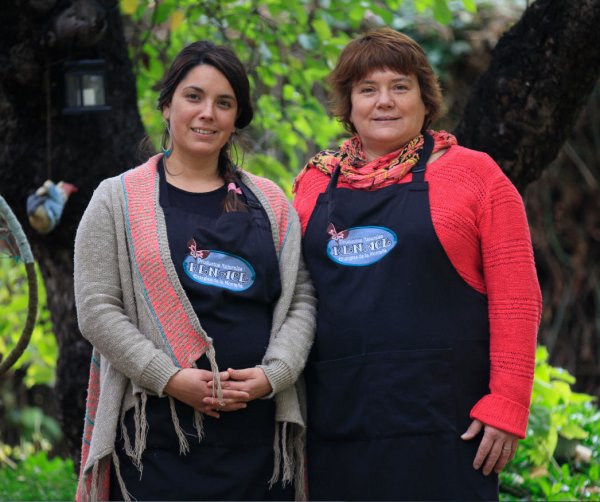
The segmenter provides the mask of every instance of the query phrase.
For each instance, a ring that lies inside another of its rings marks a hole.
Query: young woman
[[[304,230],[303,253],[316,288],[318,300],[317,332],[306,373],[308,404],[308,491],[312,500],[491,500],[498,497],[497,474],[514,454],[518,438],[525,436],[533,376],[536,335],[542,307],[525,211],[519,194],[490,156],[458,146],[453,135],[427,130],[440,112],[441,95],[437,80],[421,47],[409,37],[386,28],[365,35],[350,43],[343,51],[330,78],[336,114],[353,136],[338,149],[317,153],[297,179],[295,203]]]
[[[246,72],[232,50],[203,41],[188,45],[176,58],[161,82],[158,106],[167,124],[163,153],[150,158],[145,164],[99,184],[78,228],[75,249],[75,289],[80,331],[94,346],[89,386],[78,499],[199,500],[289,500],[302,495],[303,404],[294,385],[311,346],[314,327],[315,302],[309,278],[301,259],[299,220],[281,190],[268,180],[241,171],[232,162],[228,153],[236,130],[249,124],[253,115]]]

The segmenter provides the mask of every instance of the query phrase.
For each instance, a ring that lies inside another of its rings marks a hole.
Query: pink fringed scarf
[[[160,330],[165,340],[165,349],[176,365],[183,368],[191,367],[196,360],[204,354],[208,356],[214,372],[218,371],[214,357],[214,351],[205,337],[197,331],[186,313],[165,267],[160,254],[155,197],[156,169],[157,155],[142,166],[127,172],[121,177],[126,203],[126,215],[135,272],[141,283]],[[90,368],[82,449],[80,479],[76,496],[76,500],[108,500],[110,462],[95,463],[92,474],[85,476],[84,469],[88,460],[94,425],[100,394],[100,370],[99,355],[95,349]],[[220,395],[220,382],[217,377],[217,391]]]

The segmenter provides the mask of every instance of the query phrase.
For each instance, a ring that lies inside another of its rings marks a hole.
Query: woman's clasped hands
[[[219,399],[211,396],[203,399],[204,403],[211,406],[215,412],[222,411],[233,411],[247,407],[247,402],[264,397],[272,392],[272,388],[263,370],[257,367],[243,369],[237,370],[230,368],[226,371],[220,373],[221,386],[223,390],[224,401],[219,402]],[[213,379],[207,384],[211,390],[215,383]]]
[[[165,393],[193,407],[202,413],[215,418],[220,418],[220,412],[236,411],[247,407],[247,402],[266,396],[272,392],[271,386],[262,369],[257,367],[235,370],[230,368],[226,371],[220,372],[220,376],[222,392],[222,400],[215,396],[213,373],[206,370],[191,368],[185,368],[181,370],[172,377],[165,388]]]

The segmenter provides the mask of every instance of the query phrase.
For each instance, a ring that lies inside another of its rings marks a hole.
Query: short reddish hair
[[[385,27],[369,32],[349,43],[343,50],[334,69],[328,77],[328,82],[331,87],[331,110],[349,132],[357,133],[349,118],[352,111],[351,100],[352,86],[371,72],[386,69],[405,74],[415,74],[418,80],[422,100],[427,111],[422,129],[426,129],[442,114],[442,95],[438,79],[427,59],[425,52],[419,44],[408,36],[389,28]]]

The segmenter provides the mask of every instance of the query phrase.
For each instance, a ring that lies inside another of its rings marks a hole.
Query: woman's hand
[[[473,420],[466,432],[460,437],[464,440],[472,440],[484,428],[484,433],[476,455],[473,464],[474,469],[478,470],[483,465],[483,474],[487,476],[494,470],[496,473],[500,473],[508,462],[514,457],[518,444],[518,440],[517,436],[485,424],[478,420]]]
[[[220,404],[218,399],[212,399],[212,386],[209,386],[213,379],[212,372],[205,370],[190,368],[183,368],[170,378],[163,392],[185,403],[199,411],[215,418],[219,418],[219,411],[232,411],[246,407],[245,401],[249,398],[248,392],[242,390],[232,389],[226,390],[223,387],[223,400]],[[221,380],[225,380],[229,378],[229,374],[226,372],[221,373]],[[211,399],[211,404],[207,403],[205,399]]]
[[[261,368],[254,367],[239,370],[235,370],[230,368],[226,371],[221,373],[221,384],[224,394],[226,389],[232,391],[244,392],[248,396],[240,400],[243,402],[248,402],[265,396],[272,392],[272,388],[264,372]],[[207,397],[202,401],[214,407],[218,404],[217,398]],[[232,411],[228,404],[222,411]],[[211,389],[215,382],[210,381],[208,385]]]

